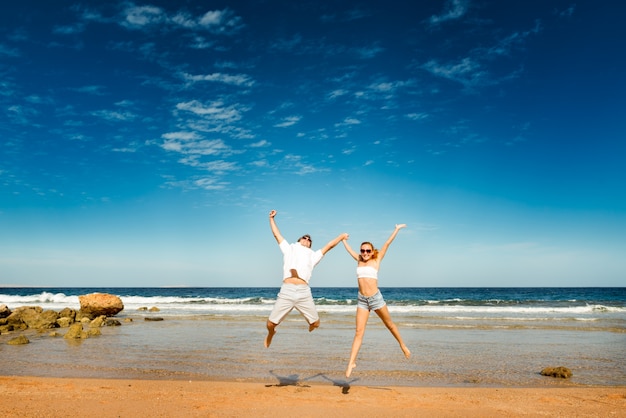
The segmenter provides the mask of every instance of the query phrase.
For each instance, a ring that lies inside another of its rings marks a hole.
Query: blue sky
[[[3,3],[0,26],[0,285],[47,286],[280,286],[281,255],[268,227],[268,212],[276,208],[278,226],[289,241],[309,232],[317,249],[341,232],[349,232],[354,246],[367,239],[380,247],[397,223],[406,223],[380,268],[380,286],[623,286],[626,282],[626,124],[626,59],[624,50],[626,5],[618,2],[456,0],[434,1],[149,1],[27,1]],[[313,274],[312,286],[355,286],[354,263],[341,245],[328,254]]]

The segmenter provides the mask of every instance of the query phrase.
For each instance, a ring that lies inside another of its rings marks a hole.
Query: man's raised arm
[[[274,236],[278,244],[280,244],[284,239],[279,230],[277,226],[274,218],[277,214],[276,210],[271,210],[269,214],[269,220],[271,229]]]
[[[340,242],[345,239],[349,236],[347,233],[343,233],[339,235],[334,239],[329,242],[321,249],[322,253],[322,254],[326,254],[327,252],[333,248]]]

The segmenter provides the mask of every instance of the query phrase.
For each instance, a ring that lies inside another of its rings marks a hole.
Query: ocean
[[[79,308],[78,295],[98,292],[115,294],[122,299],[125,309],[117,316],[123,326],[102,328],[103,336],[77,342],[50,337],[49,333],[26,332],[32,343],[24,346],[5,345],[12,334],[0,334],[1,375],[140,378],[155,379],[248,380],[279,384],[306,384],[312,382],[339,385],[477,386],[517,386],[626,385],[626,288],[381,288],[393,319],[413,354],[410,360],[405,359],[396,342],[374,313],[370,317],[356,368],[348,380],[344,375],[353,337],[356,300],[356,288],[311,288],[321,319],[321,327],[310,334],[304,319],[294,310],[280,326],[270,348],[264,349],[265,324],[279,288],[7,288],[0,288],[0,303],[13,309],[19,306],[40,306],[45,309]],[[538,373],[547,366],[567,366],[575,376],[567,380],[543,377]],[[163,321],[144,321],[157,315]]]

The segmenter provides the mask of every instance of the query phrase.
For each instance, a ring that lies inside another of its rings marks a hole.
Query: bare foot
[[[264,344],[265,348],[269,348],[272,341],[273,336],[275,335],[276,331],[268,331],[268,334],[265,339]]]
[[[319,322],[315,322],[317,323],[309,324],[309,332],[311,332],[317,328],[319,327]]]
[[[349,378],[352,372],[352,370],[356,367],[356,363],[351,363],[346,370],[346,372],[345,374],[347,378]]]
[[[411,353],[407,346],[402,345],[401,348],[404,354],[407,359],[410,359],[411,355]]]

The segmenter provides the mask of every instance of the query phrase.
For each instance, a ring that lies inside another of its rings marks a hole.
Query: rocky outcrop
[[[45,310],[39,306],[24,306],[16,308],[12,311],[5,305],[0,306],[0,334],[29,329],[35,329],[41,331],[54,328],[70,328],[64,336],[69,339],[82,339],[101,334],[100,328],[104,326],[117,326],[122,325],[119,321],[108,316],[114,315],[123,310],[123,303],[119,297],[107,294],[94,294],[79,296],[81,304],[81,310],[77,311],[70,308],[65,308],[59,312],[51,310]],[[87,326],[86,332],[82,326]]]
[[[114,295],[102,293],[95,293],[91,294],[79,296],[80,308],[80,313],[87,316],[92,319],[102,315],[107,316],[114,316],[123,310],[124,306],[120,298]]]
[[[544,368],[541,372],[541,375],[546,376],[548,376],[558,378],[565,378],[563,379],[569,378],[573,375],[570,369],[566,367],[560,366],[558,367],[548,367]]]

